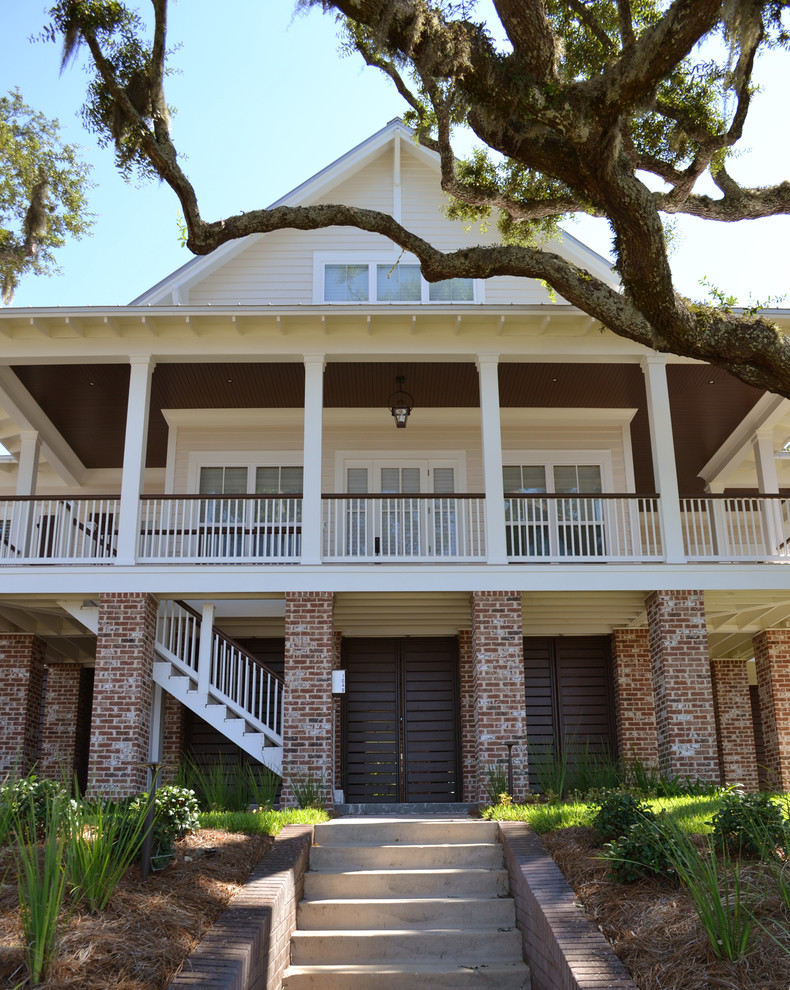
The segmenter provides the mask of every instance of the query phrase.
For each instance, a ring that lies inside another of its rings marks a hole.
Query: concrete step
[[[469,897],[490,898],[507,897],[509,889],[507,872],[503,869],[469,869],[448,868],[432,870],[357,870],[333,873],[308,872],[305,877],[305,899],[349,898],[364,899],[412,897]]]
[[[522,963],[492,963],[467,966],[443,963],[433,964],[403,962],[399,964],[316,966],[293,966],[287,971],[283,984],[283,990],[467,990],[530,990],[529,969]]]
[[[477,898],[427,898],[405,897],[401,898],[357,900],[332,899],[320,900],[303,900],[298,907],[297,926],[302,931],[370,929],[385,930],[400,929],[431,930],[472,929],[479,926],[484,917],[486,927],[501,929],[515,927],[515,903],[509,898],[485,900]]]
[[[455,967],[497,963],[505,960],[516,961],[522,958],[522,937],[517,928],[510,928],[499,931],[488,929],[442,930],[431,928],[422,930],[394,929],[385,931],[377,930],[295,931],[292,936],[291,964],[295,966],[316,966],[347,965],[352,961],[357,964],[400,963],[411,960],[434,964],[445,961]]]
[[[502,850],[500,844],[480,842],[449,845],[439,844],[415,845],[347,845],[335,846],[317,845],[310,849],[310,869],[317,871],[343,872],[355,870],[388,870],[399,867],[405,870],[450,868],[499,869],[502,865]]]
[[[460,817],[467,815],[479,806],[474,804],[459,802],[444,802],[424,803],[413,802],[409,803],[393,803],[383,804],[365,803],[356,804],[340,803],[335,805],[335,811],[338,815],[359,817],[360,816],[390,817],[397,816],[414,816],[435,817],[439,815],[449,815]]]
[[[409,819],[377,821],[364,821],[340,818],[328,823],[317,824],[315,828],[315,844],[320,845],[347,846],[365,844],[393,844],[398,842],[406,844],[448,844],[496,842],[498,826],[495,822],[468,819],[450,820],[435,820]]]

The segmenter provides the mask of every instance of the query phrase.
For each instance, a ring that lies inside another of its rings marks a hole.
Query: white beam
[[[30,394],[16,374],[7,366],[0,366],[0,405],[17,424],[21,431],[37,431],[41,440],[41,452],[43,457],[68,486],[78,487],[82,484],[86,471],[83,464],[49,418]]]

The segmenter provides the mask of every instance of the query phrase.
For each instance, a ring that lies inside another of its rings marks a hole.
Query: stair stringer
[[[270,740],[266,726],[249,713],[243,717],[224,702],[217,692],[199,690],[195,671],[172,654],[156,643],[153,670],[153,681],[249,755],[282,776],[283,747]]]

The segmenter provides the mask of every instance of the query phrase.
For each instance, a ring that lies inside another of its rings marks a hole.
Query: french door
[[[400,639],[348,639],[343,641],[343,664],[347,674],[343,710],[344,742],[344,785],[346,800],[351,803],[448,802],[460,801],[458,670],[457,640],[449,637],[411,637]]]

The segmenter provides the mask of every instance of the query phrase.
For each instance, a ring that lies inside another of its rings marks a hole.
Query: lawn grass
[[[311,808],[304,809],[266,810],[248,812],[232,811],[212,811],[199,813],[200,827],[240,833],[277,835],[284,826],[291,824],[315,824],[328,821],[330,817],[325,811]]]

